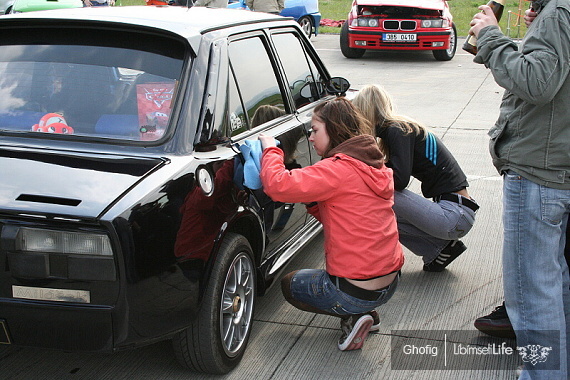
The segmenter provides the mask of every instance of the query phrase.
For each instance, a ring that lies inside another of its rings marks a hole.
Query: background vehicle
[[[285,7],[280,14],[281,16],[292,17],[298,22],[305,33],[309,38],[318,34],[319,25],[320,25],[321,16],[318,5],[318,0],[285,0]],[[238,0],[236,1],[230,1],[227,8],[240,9],[249,9],[246,5],[245,0]]]
[[[306,213],[304,205],[275,203],[259,189],[245,182],[243,146],[262,132],[279,138],[289,169],[306,166],[317,160],[306,135],[315,105],[347,90],[347,81],[331,77],[296,21],[268,14],[221,9],[141,6],[137,7],[95,7],[88,11],[71,9],[9,15],[0,17],[0,162],[0,331],[0,343],[67,350],[109,352],[171,338],[179,362],[194,370],[212,373],[227,373],[239,363],[246,349],[251,330],[256,296],[264,294],[295,254],[321,230],[320,224]]]
[[[0,15],[7,13],[10,13],[10,10],[14,0],[0,0]]]
[[[366,50],[432,50],[435,60],[446,61],[451,60],[455,54],[457,42],[456,29],[446,0],[354,0],[346,21],[341,28],[340,39],[340,45],[343,55],[348,58],[359,58],[363,56]]]
[[[46,10],[66,8],[80,8],[84,6],[82,0],[15,0],[12,7],[11,11],[8,13],[16,13],[33,11]]]

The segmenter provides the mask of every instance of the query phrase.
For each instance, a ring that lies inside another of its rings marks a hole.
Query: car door
[[[310,125],[314,107],[319,103],[334,97],[326,92],[323,82],[330,77],[324,66],[317,56],[312,46],[306,39],[293,29],[272,30],[272,39],[284,72],[284,75],[287,81],[287,86],[293,100],[293,106],[295,109],[295,114],[300,123],[304,126],[306,132],[310,131]],[[312,147],[309,151],[313,163],[320,159]]]
[[[229,115],[228,116],[232,140],[241,145],[245,144],[246,140],[255,141],[258,134],[262,132],[273,136],[280,141],[280,146],[285,154],[285,164],[288,169],[294,170],[311,164],[309,145],[304,126],[296,116],[296,111],[292,104],[291,94],[286,84],[267,35],[260,31],[237,36],[231,39],[228,45],[228,53],[230,72],[228,78],[228,90],[227,94]],[[260,208],[260,212],[263,216],[266,235],[266,247],[268,252],[273,252],[304,227],[307,219],[306,208],[301,204],[275,202],[263,192],[263,188],[254,188],[250,186],[249,190]]]

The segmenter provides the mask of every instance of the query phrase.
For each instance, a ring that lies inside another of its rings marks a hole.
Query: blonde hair
[[[374,127],[377,137],[381,129],[390,126],[396,126],[403,130],[405,134],[414,133],[421,135],[425,138],[427,134],[427,130],[422,124],[415,120],[406,116],[397,114],[391,97],[383,87],[372,84],[363,87],[352,101],[354,105],[358,108],[364,117],[369,120]],[[389,151],[387,145],[381,142],[381,148],[386,157],[389,157]]]
[[[354,104],[367,119],[375,126],[377,134],[379,129],[391,125],[395,125],[399,127],[407,133],[415,132],[425,134],[426,129],[422,124],[415,120],[406,116],[397,114],[391,97],[384,88],[378,85],[365,85],[359,92],[353,100]]]

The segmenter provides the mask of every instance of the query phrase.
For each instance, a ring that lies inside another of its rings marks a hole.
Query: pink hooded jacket
[[[395,215],[392,209],[394,188],[392,170],[384,165],[382,154],[372,136],[362,135],[345,141],[330,152],[330,156],[312,165],[301,169],[287,170],[283,163],[283,152],[278,148],[269,148],[264,150],[260,175],[265,192],[273,201],[293,203],[303,202],[307,203],[317,201],[317,205],[307,210],[323,224],[325,241],[326,270],[331,275],[353,279],[369,279],[385,275],[400,270],[404,261],[402,249],[400,245]]]

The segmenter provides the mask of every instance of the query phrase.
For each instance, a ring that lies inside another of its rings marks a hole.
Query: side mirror
[[[309,82],[301,88],[300,94],[303,98],[310,99],[312,98],[312,93]]]
[[[342,96],[349,90],[350,86],[350,82],[346,79],[342,77],[333,77],[325,83],[326,91],[330,94],[334,94],[338,96]]]
[[[300,95],[304,98],[309,99],[312,101],[321,97],[324,91],[323,84],[320,82],[308,82],[301,88],[300,93]]]

